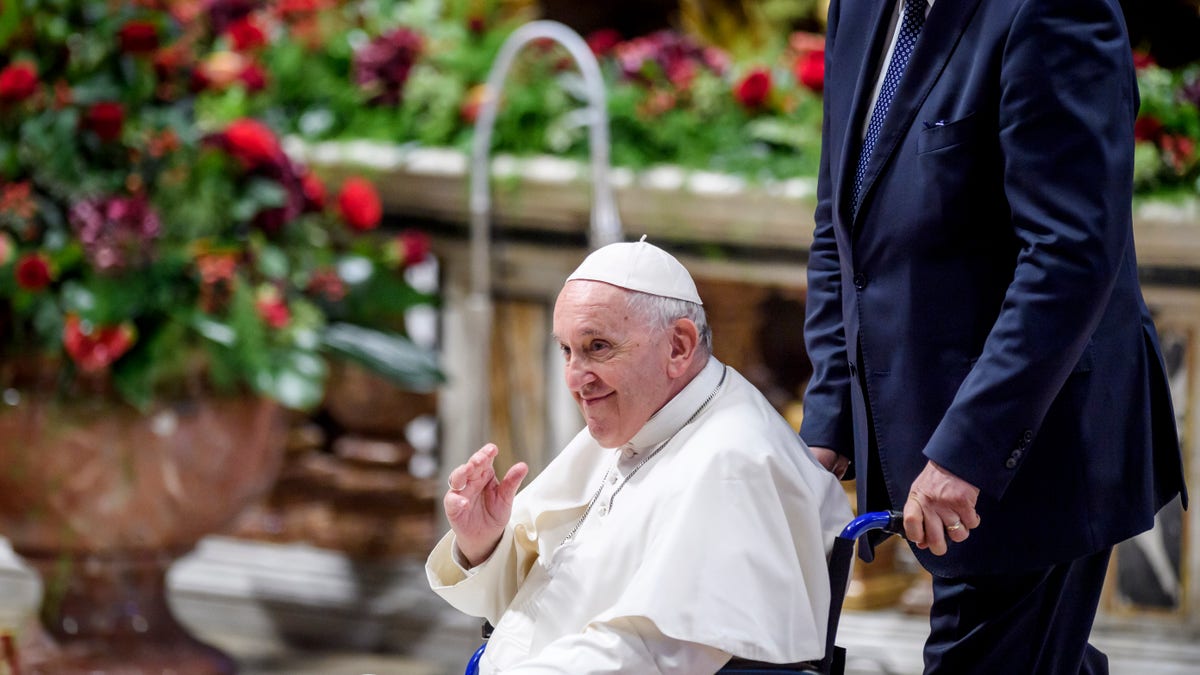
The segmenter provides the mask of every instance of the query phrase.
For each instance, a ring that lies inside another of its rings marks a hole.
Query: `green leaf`
[[[253,385],[263,394],[277,401],[284,406],[296,410],[310,410],[322,401],[328,372],[326,363],[316,354],[301,350],[282,350],[272,355],[270,366],[256,373]]]
[[[404,388],[416,391],[428,391],[445,382],[445,377],[432,354],[401,335],[344,323],[336,323],[327,327],[323,336],[323,344],[333,354],[353,361],[373,372]]]
[[[20,24],[20,0],[0,0],[0,48],[3,48]]]

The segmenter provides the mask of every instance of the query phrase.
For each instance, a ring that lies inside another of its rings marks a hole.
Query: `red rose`
[[[745,107],[751,109],[761,108],[766,102],[770,93],[772,84],[769,72],[765,69],[759,69],[751,70],[737,85],[734,92],[736,99]]]
[[[487,29],[487,21],[483,16],[477,15],[473,15],[468,18],[467,25],[469,32],[474,35],[482,35]]]
[[[38,76],[34,66],[26,62],[16,62],[0,70],[0,103],[14,103],[22,101],[33,95],[38,84]]]
[[[1154,58],[1148,53],[1136,50],[1133,51],[1133,62],[1136,70],[1141,70],[1156,65]]]
[[[1164,128],[1161,122],[1153,116],[1146,115],[1144,116],[1139,116],[1135,122],[1134,130],[1135,140],[1156,142],[1162,134]]]
[[[252,61],[245,66],[237,78],[245,87],[248,92],[256,92],[265,89],[267,83],[265,70],[257,63]]]
[[[126,23],[119,29],[118,34],[119,45],[122,52],[141,55],[149,54],[155,51],[159,45],[159,37],[156,25],[150,22],[133,20]]]
[[[594,31],[587,36],[586,41],[592,52],[598,57],[606,55],[614,49],[622,40],[622,36],[620,32],[614,29],[609,28]]]
[[[22,288],[32,291],[41,291],[50,284],[52,277],[49,261],[46,256],[40,253],[27,253],[18,260],[15,271],[17,284]]]
[[[270,327],[274,329],[283,329],[290,320],[290,311],[285,300],[276,288],[267,286],[259,289],[256,299],[256,308],[263,321]]]
[[[64,326],[63,341],[64,347],[71,358],[84,372],[94,372],[105,368],[117,360],[132,347],[136,338],[136,331],[130,322],[107,326],[94,326],[75,315],[68,315]]]
[[[94,133],[103,141],[108,142],[116,140],[120,137],[124,120],[124,111],[120,103],[110,102],[100,102],[89,107],[81,121],[81,127]]]
[[[311,212],[318,212],[324,209],[326,198],[326,189],[324,183],[315,175],[310,172],[304,174],[301,178],[301,187],[304,198],[304,210]]]
[[[358,231],[365,231],[373,229],[379,225],[382,217],[382,205],[374,185],[362,177],[351,177],[344,182],[338,197],[338,207],[343,218],[351,229]]]
[[[245,51],[264,46],[266,42],[265,32],[253,21],[248,16],[237,21],[230,26],[227,32],[233,47],[236,51]]]
[[[385,252],[385,259],[395,265],[401,267],[407,267],[424,261],[428,256],[431,248],[429,235],[419,230],[405,230],[391,240]]]
[[[260,121],[248,118],[233,121],[226,129],[223,135],[229,153],[233,156],[248,170],[258,167],[275,163],[282,154],[282,149],[277,138],[272,130]]]
[[[824,50],[814,50],[806,53],[795,61],[794,68],[794,73],[797,80],[801,85],[815,92],[822,92],[824,80]]]

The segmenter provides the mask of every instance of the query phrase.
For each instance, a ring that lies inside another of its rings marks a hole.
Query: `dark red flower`
[[[227,31],[231,25],[253,13],[259,0],[208,0],[207,5],[209,20],[216,34],[221,34]],[[190,3],[178,3],[182,4],[192,4]]]
[[[772,86],[771,77],[769,71],[760,68],[750,71],[736,86],[734,92],[736,99],[745,107],[749,109],[759,109],[767,102]]]
[[[267,84],[266,73],[262,66],[256,62],[250,61],[239,75],[238,79],[245,87],[248,92],[256,92],[265,89]]]
[[[1157,118],[1148,115],[1138,116],[1135,122],[1134,130],[1135,140],[1156,142],[1161,135],[1164,128],[1161,122]]]
[[[431,247],[430,238],[425,232],[410,229],[404,231],[397,235],[389,242],[385,251],[385,259],[394,265],[402,268],[422,262],[428,257]]]
[[[1149,53],[1138,50],[1133,50],[1133,62],[1135,69],[1140,70],[1156,65],[1155,59]]]
[[[468,18],[467,23],[468,31],[474,35],[481,35],[487,30],[487,21],[483,16],[477,15],[473,15]]]
[[[114,102],[101,102],[92,105],[86,111],[80,123],[83,129],[93,132],[103,141],[108,142],[115,141],[120,137],[124,122],[125,113],[121,104]]]
[[[794,64],[794,74],[799,84],[815,92],[823,92],[824,76],[824,50],[813,50],[807,52],[798,58]]]
[[[420,34],[403,26],[373,40],[355,52],[353,70],[355,82],[369,94],[371,104],[394,105],[401,101],[404,87],[411,70],[423,51],[423,40]]]
[[[63,339],[64,347],[70,357],[83,372],[95,372],[106,368],[127,352],[136,341],[136,331],[132,323],[126,321],[116,325],[96,326],[82,320],[77,315],[68,315],[64,324]]]
[[[338,302],[345,298],[347,291],[346,282],[332,269],[322,269],[314,272],[306,288],[308,293],[322,297],[332,302]]]
[[[338,197],[338,208],[344,220],[351,229],[358,231],[365,231],[377,228],[382,218],[382,204],[374,185],[362,177],[351,177],[344,182]]]
[[[0,103],[14,103],[22,101],[32,96],[36,89],[39,81],[36,69],[32,64],[25,62],[15,62],[0,70]]]
[[[247,170],[278,163],[284,153],[274,132],[262,122],[248,118],[242,118],[231,123],[222,134],[227,151],[240,162],[243,167]]]
[[[153,23],[147,21],[133,20],[125,23],[118,31],[118,38],[120,50],[126,53],[141,55],[146,55],[152,53],[158,48],[160,43],[157,26]]]
[[[324,209],[325,201],[327,195],[325,185],[317,176],[310,172],[306,172],[301,178],[301,182],[304,199],[304,210],[310,212],[319,212]]]
[[[615,29],[607,28],[594,31],[586,37],[586,41],[592,52],[599,57],[604,56],[611,52],[623,39],[621,33]]]
[[[32,291],[40,291],[47,287],[53,278],[48,258],[44,254],[35,252],[23,254],[18,261],[15,269],[16,281],[21,288]]]
[[[266,44],[266,35],[262,28],[251,18],[247,16],[231,24],[227,31],[233,48],[238,51],[245,51],[259,48]]]

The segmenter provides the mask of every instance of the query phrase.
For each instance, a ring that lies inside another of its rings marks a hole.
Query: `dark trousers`
[[[933,577],[934,601],[931,610],[931,632],[924,649],[925,675],[1077,675],[1108,675],[1108,657],[1088,643],[1112,549],[1108,549],[1084,558],[1033,572],[953,578]]]

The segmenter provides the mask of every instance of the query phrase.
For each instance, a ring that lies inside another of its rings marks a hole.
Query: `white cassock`
[[[588,675],[594,673],[713,673],[732,656],[772,662],[797,662],[823,656],[830,599],[827,555],[834,538],[852,517],[848,499],[838,481],[814,460],[802,441],[752,384],[712,357],[703,371],[620,449],[602,449],[585,429],[515,499],[512,517],[498,546],[488,560],[467,572],[456,562],[453,533],[447,533],[431,554],[425,567],[431,587],[459,611],[488,619],[495,627],[481,662],[480,673]]]

